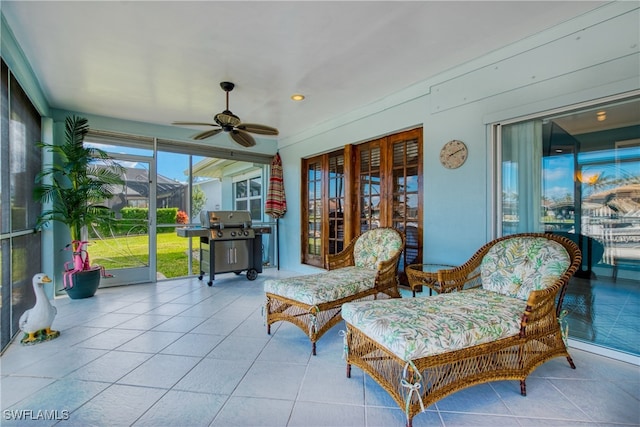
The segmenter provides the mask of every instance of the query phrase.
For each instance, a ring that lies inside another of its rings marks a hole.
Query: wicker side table
[[[443,290],[438,280],[438,271],[454,268],[456,266],[445,264],[411,264],[406,267],[406,272],[411,290],[414,298],[416,294],[416,288],[424,285],[425,286],[429,287],[429,294],[430,296],[434,290],[437,293],[448,292],[452,289]]]

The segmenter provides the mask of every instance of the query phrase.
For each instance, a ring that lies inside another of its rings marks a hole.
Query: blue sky
[[[631,180],[635,178],[635,183],[640,183],[640,160],[640,146],[627,148],[623,150],[605,150],[587,153],[579,153],[578,160],[582,167],[582,182],[586,183],[583,188],[583,198],[592,193],[609,189],[593,187],[587,183],[590,181],[617,180],[617,186],[626,183],[622,180]],[[544,195],[551,199],[562,198],[568,194],[573,195],[574,191],[574,160],[572,154],[548,157],[543,160],[543,187]],[[624,161],[629,159],[634,159],[637,161]]]
[[[158,156],[157,173],[165,177],[181,182],[187,182],[187,177],[184,172],[188,169],[188,164],[189,156],[185,154],[180,154],[165,152],[160,152]],[[151,162],[152,150],[141,149],[103,144],[94,144],[87,141],[87,145],[96,147],[108,152],[113,153],[148,157]],[[121,162],[122,166],[128,167],[147,168],[146,163],[133,161],[127,162]],[[204,157],[197,156],[193,156],[194,165]]]

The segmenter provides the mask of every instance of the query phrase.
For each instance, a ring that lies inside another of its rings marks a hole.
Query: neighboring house
[[[108,201],[107,205],[114,210],[118,211],[124,207],[131,207],[148,208],[149,192],[149,173],[147,169],[130,167],[124,167],[122,176],[125,187],[124,191],[118,191],[118,195]],[[179,206],[183,206],[187,197],[187,185],[158,174],[156,178],[157,183],[156,188],[156,192],[157,208],[165,208]]]
[[[222,184],[220,179],[216,178],[209,179],[206,179],[199,181],[193,183],[193,188],[197,187],[201,189],[205,195],[205,203],[201,212],[203,211],[220,210],[222,202]],[[200,223],[200,215],[191,219],[191,223],[198,224]]]
[[[194,178],[210,178],[212,181],[195,182],[205,193],[207,201],[204,210],[251,210],[253,221],[266,221],[263,208],[266,195],[266,187],[264,183],[267,174],[266,165],[243,161],[212,158],[207,158],[195,164],[192,172]]]

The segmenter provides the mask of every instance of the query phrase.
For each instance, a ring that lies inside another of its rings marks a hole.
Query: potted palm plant
[[[62,144],[39,143],[38,146],[54,154],[53,164],[46,166],[36,177],[36,185],[34,191],[34,198],[42,203],[50,203],[37,218],[36,229],[41,228],[50,221],[62,223],[69,228],[71,241],[67,247],[73,251],[73,261],[64,264],[63,286],[71,298],[86,298],[94,295],[100,283],[101,271],[100,267],[90,265],[86,244],[86,227],[97,222],[109,222],[113,220],[111,210],[102,203],[110,199],[123,183],[122,176],[123,168],[102,150],[84,145],[84,139],[89,130],[88,119],[73,115],[65,119],[65,138]]]

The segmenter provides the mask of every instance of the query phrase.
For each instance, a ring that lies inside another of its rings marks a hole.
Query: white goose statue
[[[32,282],[36,300],[35,306],[23,313],[19,320],[19,327],[25,334],[21,341],[22,344],[31,344],[56,338],[60,335],[60,332],[51,330],[51,326],[57,313],[57,308],[51,304],[44,291],[44,284],[52,281],[45,273],[39,273],[33,277]]]

